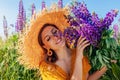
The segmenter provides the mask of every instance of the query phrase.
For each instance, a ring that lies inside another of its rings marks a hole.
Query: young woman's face
[[[56,28],[52,26],[47,26],[42,32],[42,36],[41,34],[42,38],[42,42],[43,42],[45,47],[48,48],[55,50],[57,50],[63,47],[64,45],[65,47],[65,40],[63,36],[60,36],[59,32],[61,31]]]

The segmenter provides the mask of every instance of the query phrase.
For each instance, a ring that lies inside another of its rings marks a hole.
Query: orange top
[[[54,64],[49,64],[44,61],[43,61],[40,66],[40,70],[41,76],[43,80],[69,80],[70,79],[70,75],[69,77],[66,72],[61,68],[58,66]],[[86,75],[87,75],[89,70],[90,70],[91,67],[88,61],[87,57],[83,57],[83,80],[86,80]],[[72,66],[71,75],[73,72],[74,66],[76,55],[74,52],[72,55],[72,59],[71,66]]]
[[[41,76],[43,80],[70,80],[66,78],[68,78],[67,72],[66,74],[64,70],[63,72],[63,68],[62,70],[59,66],[53,64],[53,65],[47,63],[43,61],[40,66],[40,70]]]

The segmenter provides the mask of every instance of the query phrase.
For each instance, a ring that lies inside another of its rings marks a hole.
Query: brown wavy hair
[[[49,26],[55,27],[57,30],[58,28],[56,25],[48,23],[47,23],[45,24],[44,24],[39,33],[38,37],[38,41],[44,52],[47,53],[47,48],[46,50],[43,46],[44,44],[42,40],[42,35],[41,35],[44,29]],[[58,56],[56,54],[54,50],[50,49],[52,51],[52,55],[51,56],[47,56],[46,59],[46,61],[54,63],[55,62],[58,60]]]

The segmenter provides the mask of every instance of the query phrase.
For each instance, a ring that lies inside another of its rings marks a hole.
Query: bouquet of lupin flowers
[[[85,53],[84,55],[88,56],[88,58],[92,67],[90,73],[92,73],[97,70],[100,70],[103,66],[107,66],[108,69],[105,75],[103,76],[102,76],[101,80],[119,80],[120,78],[120,45],[117,44],[116,40],[112,37],[113,35],[113,30],[111,29],[109,29],[109,27],[114,20],[114,17],[116,17],[118,12],[117,10],[112,10],[106,14],[105,18],[101,19],[100,19],[96,13],[91,14],[88,10],[86,6],[86,4],[78,2],[73,2],[75,3],[72,3],[69,9],[70,9],[70,14],[65,17],[67,18],[69,23],[70,23],[70,27],[66,28],[64,32],[64,35],[68,44],[69,47],[71,48],[75,48],[77,44],[77,41],[80,36],[86,37],[87,41],[88,39],[91,45],[89,46],[85,49]],[[115,60],[116,62],[117,63],[113,63],[112,60]]]

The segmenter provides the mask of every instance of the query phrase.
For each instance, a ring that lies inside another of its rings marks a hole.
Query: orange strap
[[[91,68],[91,67],[87,58],[88,57],[84,57],[83,60],[83,80],[86,80],[87,75],[89,71]]]

